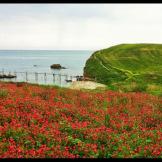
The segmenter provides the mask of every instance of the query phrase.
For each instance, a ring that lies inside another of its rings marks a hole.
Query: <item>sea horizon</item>
[[[25,72],[29,73],[33,73],[34,74],[29,76],[31,77],[28,77],[30,83],[31,82],[35,82],[35,77],[34,73],[46,73],[66,75],[70,77],[71,76],[83,75],[83,71],[86,61],[91,55],[94,51],[82,50],[12,50],[8,49],[10,50],[0,50],[0,71],[3,72],[3,70],[6,74],[10,73],[14,74],[14,72],[18,72],[16,81],[26,81],[25,76]],[[46,82],[44,82],[44,76],[40,76],[40,77],[37,83],[44,84],[53,84],[52,76],[48,77]],[[67,69],[55,70],[49,67],[53,64],[59,64],[64,67]],[[66,85],[65,79],[62,79],[62,85]],[[24,72],[24,74],[19,74],[19,72]],[[60,84],[59,82],[58,85]]]
[[[75,49],[77,50],[73,49],[0,49],[0,51],[95,51],[97,50],[93,50],[89,49],[91,50],[87,49]]]

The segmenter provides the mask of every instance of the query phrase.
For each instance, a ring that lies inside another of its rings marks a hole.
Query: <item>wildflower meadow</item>
[[[8,83],[0,82],[0,158],[136,158],[140,157],[149,158],[162,158],[162,98],[160,97],[142,93],[121,93],[113,91],[95,92],[90,92],[47,86],[42,86],[23,83]]]

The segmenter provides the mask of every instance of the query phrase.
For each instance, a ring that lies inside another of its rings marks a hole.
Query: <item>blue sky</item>
[[[96,50],[118,44],[123,43],[162,43],[162,4],[0,4],[0,49],[58,49],[71,49],[78,50],[83,49]]]

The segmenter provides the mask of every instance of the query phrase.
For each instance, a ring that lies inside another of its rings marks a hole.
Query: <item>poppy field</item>
[[[121,93],[113,91],[93,92],[66,89],[48,86],[42,86],[23,83],[8,83],[0,82],[0,158],[137,158],[141,157],[148,158],[162,158],[162,98],[160,97],[142,93]]]

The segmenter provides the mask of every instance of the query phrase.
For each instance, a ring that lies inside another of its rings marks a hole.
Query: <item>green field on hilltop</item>
[[[162,44],[121,44],[109,48],[100,50],[93,53],[92,56],[88,59],[84,68],[84,76],[95,80],[98,82],[106,84],[111,89],[123,91],[142,91],[157,95],[162,95]]]

